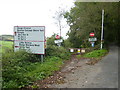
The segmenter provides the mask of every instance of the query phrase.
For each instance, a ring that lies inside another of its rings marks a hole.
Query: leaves
[[[64,60],[69,59],[70,55],[64,47],[52,46],[51,44],[50,48],[48,45],[47,52],[47,57],[44,58],[44,62],[42,63],[40,63],[40,59],[39,55],[36,55],[28,53],[24,51],[13,52],[13,50],[8,51],[4,51],[3,55],[2,56],[2,74],[3,84],[3,88],[18,88],[25,87],[25,85],[31,84],[36,80],[40,80],[45,78],[53,74],[53,72],[59,70],[61,66],[62,65]],[[33,86],[34,89],[37,86]]]
[[[118,7],[118,3],[116,2],[75,2],[75,7],[74,7],[69,11],[71,12],[65,12],[67,13],[63,16],[67,19],[67,21],[70,26],[70,30],[68,34],[69,36],[69,40],[73,45],[73,47],[80,47],[81,44],[83,44],[83,42],[81,42],[89,38],[89,34],[90,32],[94,32],[95,34],[95,38],[96,36],[99,41],[101,37],[101,24],[102,14],[102,10],[103,8],[105,12],[104,17],[104,39],[106,42],[104,43],[116,41],[118,40],[118,20],[119,22],[118,15],[118,11],[119,13]],[[97,44],[99,43],[98,41]]]

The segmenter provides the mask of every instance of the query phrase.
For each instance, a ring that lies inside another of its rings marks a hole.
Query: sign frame
[[[45,26],[14,26],[14,35],[13,33],[14,37],[14,53],[15,51],[15,41],[18,41],[29,42],[29,41],[32,42],[32,40],[16,40],[15,37],[15,27],[27,27],[25,28],[30,27],[44,27],[44,35],[43,33],[44,37],[43,35],[44,40],[40,42],[43,42],[43,52],[41,53],[35,53],[31,52],[34,54],[43,55],[45,55]],[[36,39],[35,42],[37,42]],[[25,50],[26,50],[26,49],[25,48]]]

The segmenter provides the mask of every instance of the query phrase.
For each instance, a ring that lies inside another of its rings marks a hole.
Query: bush
[[[59,70],[61,65],[63,64],[63,59],[65,60],[69,58],[70,54],[62,47],[54,46],[50,46],[48,49],[47,53],[47,57],[43,58],[45,59],[44,61],[46,62],[40,63],[40,58],[36,55],[28,53],[24,51],[22,51],[14,52],[10,50],[11,51],[6,51],[9,53],[3,53],[2,58],[2,68],[3,88],[20,88],[26,86],[24,85],[28,85],[33,82],[37,80],[40,80],[45,78],[53,74],[53,72]]]
[[[48,46],[46,50],[46,56],[54,56],[58,57],[62,59],[69,59],[70,55],[69,51],[65,49],[65,48],[61,46],[61,47],[56,46],[52,45],[54,46]]]
[[[24,73],[31,71],[35,68],[33,67],[32,66],[32,62],[38,61],[38,59],[39,58],[35,57],[35,55],[27,53],[28,52],[22,51],[18,51],[20,52],[17,52],[13,53],[15,52],[10,52],[2,55],[2,68],[3,84],[3,88],[11,88],[15,87],[14,88],[25,84],[29,82],[29,79],[24,76]]]
[[[63,46],[66,48],[71,48],[73,44],[68,40],[70,39],[66,39],[65,41],[64,39]]]
[[[28,53],[24,51],[18,51],[20,52],[15,52],[14,54],[14,52],[3,54],[2,62],[3,66],[2,70],[3,82],[3,88],[17,88],[24,87],[24,86],[29,84],[36,80],[40,80],[43,79],[48,76],[53,74],[54,71],[59,70],[60,66],[63,64],[63,60],[61,58],[53,56],[51,57],[47,57],[45,58],[45,62],[42,63],[38,62],[39,60],[35,55]]]
[[[40,62],[40,57],[37,55],[33,55],[35,54],[28,53],[22,50],[17,52],[13,52],[13,47],[5,49],[4,45],[1,46],[4,48],[4,53],[2,50],[2,80],[3,78],[2,86],[3,84],[2,88],[20,88],[33,83],[34,81],[43,79],[53,74],[55,70],[56,71],[59,70],[61,66],[63,63],[63,61],[69,59],[70,55],[69,50],[68,52],[65,48],[52,45],[51,47],[49,44],[46,50],[46,56],[43,63]]]
[[[33,63],[27,62],[26,64],[21,62],[21,64],[17,63],[19,64],[15,64],[14,62],[10,64],[8,62],[7,65],[3,65],[3,88],[20,88],[26,86],[24,85],[28,85],[33,82],[37,80],[40,80],[45,78],[53,74],[53,72],[59,70],[61,65],[63,64],[63,63],[62,59],[61,59],[57,57],[53,57],[49,58],[51,57],[47,58],[49,57],[45,58],[45,62],[41,63],[39,62]]]

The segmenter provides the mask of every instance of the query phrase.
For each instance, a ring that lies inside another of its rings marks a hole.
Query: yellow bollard
[[[80,49],[78,49],[78,53],[80,53]]]

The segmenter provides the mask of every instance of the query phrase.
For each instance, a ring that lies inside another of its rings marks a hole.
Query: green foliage
[[[108,44],[112,42],[118,42],[118,36],[120,32],[117,31],[120,29],[118,24],[119,20],[118,14],[119,10],[118,11],[119,3],[117,2],[75,2],[75,7],[71,8],[70,12],[67,12],[64,16],[67,20],[68,23],[70,27],[70,31],[68,32],[69,38],[68,38],[71,43],[72,43],[73,47],[78,47],[82,45],[83,43],[88,46],[90,45],[84,43],[89,43],[84,41],[88,40],[89,36],[89,33],[93,32],[95,33],[95,37],[97,37],[98,41],[97,40],[96,44],[100,44],[99,43],[101,36],[101,25],[102,15],[102,10],[103,8],[105,12],[104,15],[104,38],[105,44]]]
[[[2,63],[3,68],[2,66],[3,83],[3,88],[17,88],[24,87],[24,86],[29,84],[36,80],[39,80],[43,79],[48,76],[52,75],[54,71],[59,70],[60,66],[63,64],[63,60],[61,58],[52,56],[53,57],[47,57],[45,58],[45,62],[41,63],[39,62],[40,60],[39,58],[32,54],[27,53],[23,51],[21,51],[14,53],[15,52],[8,53],[4,55],[3,54]]]
[[[0,53],[5,53],[6,49],[9,53],[10,49],[12,52],[13,48],[13,42],[9,41],[0,41]]]
[[[4,44],[8,42],[5,42],[2,46],[4,50],[4,53],[2,55],[2,71],[3,87],[1,88],[20,88],[33,83],[34,81],[43,79],[53,74],[55,70],[56,71],[59,70],[64,61],[64,60],[69,59],[70,55],[65,48],[56,46],[48,46],[46,53],[47,53],[43,63],[40,62],[40,57],[37,55],[33,55],[35,54],[28,53],[22,50],[17,52],[13,52],[13,48],[9,49],[4,49],[5,46],[6,48],[6,44]],[[33,86],[33,88],[36,88],[36,86]],[[11,46],[13,45],[11,42]]]
[[[66,39],[65,41],[64,39],[63,45],[66,49],[67,47],[67,49],[72,47],[72,43],[68,40],[70,39]]]
[[[35,88],[40,88],[36,85],[33,85],[30,87]]]
[[[14,52],[10,52],[2,55],[2,70],[3,82],[4,80],[3,84],[3,88],[11,88],[15,87],[15,88],[19,86],[20,87],[23,85],[28,83],[29,82],[29,78],[25,76],[25,74],[24,73],[34,70],[33,63],[31,62],[39,61],[39,60],[35,55],[27,53],[24,51],[20,51],[15,53]]]
[[[47,46],[50,45],[55,45],[54,40],[55,40],[55,36],[56,34],[52,35],[51,37],[47,38]]]
[[[82,56],[84,57],[88,57],[89,58],[93,57],[97,58],[105,55],[108,51],[104,49],[100,50],[95,50],[84,55]]]
[[[87,40],[83,40],[82,45],[81,43],[80,48],[87,48],[91,47],[91,43]],[[95,44],[96,44],[96,43],[95,42]]]
[[[54,56],[64,59],[69,59],[70,55],[69,51],[65,49],[65,48],[61,46],[62,47],[54,46],[55,45],[51,46],[49,46],[51,45],[47,46],[46,53],[47,56]]]
[[[36,63],[36,68],[32,71],[28,73],[25,74],[25,75],[30,77],[31,79],[36,80],[44,79],[44,78],[53,74],[53,72],[59,70],[60,65],[62,65],[62,59],[61,59],[57,57],[52,57],[50,58],[50,57],[45,59],[47,60],[45,62],[40,64],[41,63]]]
[[[81,57],[81,55],[76,55],[76,56],[79,60]]]

